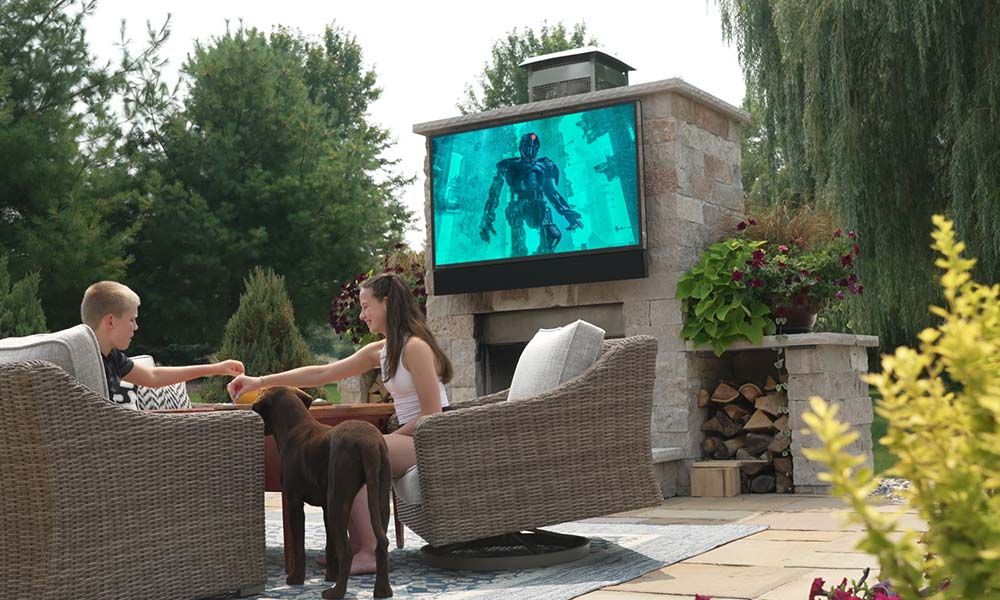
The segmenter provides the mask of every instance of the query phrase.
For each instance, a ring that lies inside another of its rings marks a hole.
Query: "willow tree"
[[[980,257],[978,279],[997,282],[1000,271],[1000,100],[1000,57],[995,50],[1000,36],[1000,3],[973,0],[759,0],[751,1],[719,0],[725,36],[737,44],[751,102],[760,108],[765,154],[771,170],[786,170],[785,178],[799,189],[810,189],[817,202],[832,204],[866,240],[867,255],[860,265],[865,284],[865,298],[858,308],[859,323],[891,345],[912,339],[928,320],[926,306],[939,300],[932,284],[933,255],[927,245],[932,213],[944,211],[952,216],[971,253]]]

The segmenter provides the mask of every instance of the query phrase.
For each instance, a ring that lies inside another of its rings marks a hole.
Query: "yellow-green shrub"
[[[834,493],[846,497],[853,510],[853,518],[866,526],[868,532],[859,547],[879,557],[881,578],[889,580],[903,599],[926,597],[971,599],[1000,598],[1000,378],[1000,285],[980,285],[971,279],[970,271],[975,261],[961,257],[965,244],[955,241],[952,222],[935,215],[934,248],[943,255],[935,263],[945,271],[941,281],[947,306],[930,308],[943,322],[920,333],[920,351],[903,346],[882,358],[883,374],[868,376],[867,381],[877,386],[883,396],[876,409],[890,424],[882,442],[900,461],[885,475],[905,478],[913,482],[906,499],[928,525],[927,533],[892,534],[895,518],[872,508],[866,500],[876,484],[869,468],[858,468],[864,460],[843,451],[858,435],[836,419],[836,410],[818,398],[811,399],[813,413],[803,416],[810,429],[823,442],[823,447],[806,451],[807,458],[823,463],[830,469],[823,477],[833,485]]]

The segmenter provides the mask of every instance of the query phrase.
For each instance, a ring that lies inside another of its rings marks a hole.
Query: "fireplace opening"
[[[581,319],[604,329],[606,338],[624,337],[625,328],[622,303],[497,312],[476,315],[475,333],[477,344],[477,358],[476,381],[478,395],[490,394],[509,388],[519,358],[528,342],[539,329],[548,329],[560,327]]]

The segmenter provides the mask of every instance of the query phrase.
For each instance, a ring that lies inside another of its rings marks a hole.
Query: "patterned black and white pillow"
[[[141,387],[123,380],[119,382],[118,390],[109,390],[112,402],[124,408],[132,410],[139,410],[138,403],[138,393],[137,388]]]
[[[150,388],[142,386],[137,386],[137,405],[139,410],[158,410],[184,408],[190,408],[191,405],[185,382],[175,384],[158,388]]]
[[[155,388],[151,388],[143,386],[134,386],[135,406],[138,410],[158,410],[182,408],[190,408],[191,404],[187,391],[186,383],[181,382],[172,385]],[[141,355],[131,357],[134,362],[150,367],[156,366],[153,358],[148,355]]]

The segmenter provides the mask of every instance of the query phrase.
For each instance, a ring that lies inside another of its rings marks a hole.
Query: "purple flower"
[[[764,285],[764,281],[759,278],[752,278],[748,283],[749,288],[762,288]]]
[[[754,226],[758,224],[758,223],[755,219],[751,218],[748,220],[749,224],[749,225]]]
[[[856,274],[855,273],[851,273],[847,280],[848,283],[853,283],[857,282],[858,278]]]
[[[732,280],[737,282],[742,280],[744,276],[743,272],[742,272],[738,270],[734,270],[732,274]]]
[[[841,265],[850,268],[853,264],[853,260],[852,255],[849,254],[841,256]]]
[[[755,262],[759,262],[763,261],[765,253],[762,249],[758,249],[753,252],[752,257]]]
[[[859,244],[855,243],[853,246],[853,251],[854,255],[859,255],[860,253],[860,248]]]
[[[854,230],[850,230],[848,233],[848,237],[852,240],[857,240],[858,236]]]
[[[837,238],[842,237],[843,233],[842,229],[839,228],[834,232],[833,237],[833,238]]]
[[[779,245],[778,247],[778,251],[782,253],[787,253],[789,249],[788,246],[784,245]]]
[[[736,228],[738,231],[742,231],[746,229],[747,227],[747,223],[743,221],[741,221],[737,224]]]
[[[847,278],[843,278],[839,280],[838,279],[837,285],[842,287],[846,287],[848,286],[850,282]]]
[[[834,295],[837,300],[842,300],[845,298],[845,294],[842,290],[838,290]]]

